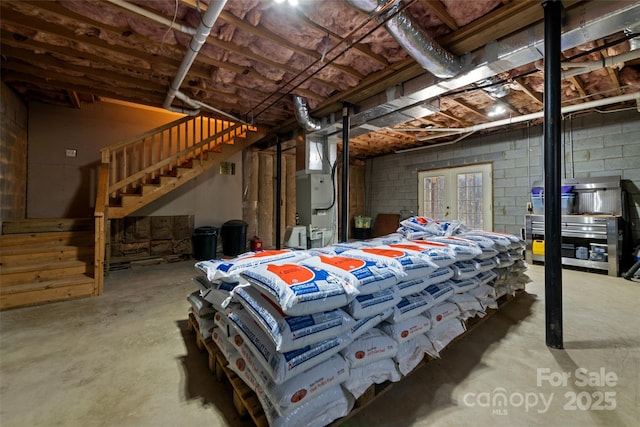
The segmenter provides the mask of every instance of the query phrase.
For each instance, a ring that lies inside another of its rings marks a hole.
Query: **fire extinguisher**
[[[263,243],[261,239],[257,236],[255,236],[251,239],[250,243],[251,251],[257,252],[258,251],[262,251],[263,249]]]

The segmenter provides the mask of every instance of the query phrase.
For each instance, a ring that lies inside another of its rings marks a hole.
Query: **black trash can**
[[[371,217],[357,216],[354,219],[354,227],[352,231],[352,238],[360,240],[370,239],[372,234],[371,223]]]
[[[360,240],[372,239],[372,229],[370,228],[360,228],[354,227],[353,229],[353,233],[352,237],[355,239]]]
[[[223,223],[221,230],[222,246],[224,255],[231,256],[236,256],[246,252],[247,230],[248,224],[241,220],[231,220]]]
[[[217,227],[205,226],[203,227],[199,227],[195,229],[192,237],[194,258],[197,260],[208,260],[216,258],[217,240],[218,231]]]

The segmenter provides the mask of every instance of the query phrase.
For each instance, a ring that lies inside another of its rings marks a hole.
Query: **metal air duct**
[[[297,95],[293,95],[294,109],[295,116],[298,122],[306,131],[311,132],[317,132],[322,128],[321,121],[313,118],[310,115],[309,109],[308,105],[306,101],[303,97]]]
[[[640,49],[640,36],[629,38],[630,48],[632,50]],[[625,28],[624,32],[626,35],[630,35],[637,34],[640,29],[640,26],[637,26],[633,28]]]
[[[470,63],[467,70],[452,78],[445,80],[439,79],[428,73],[423,74],[394,87],[389,88],[359,103],[360,112],[351,116],[351,136],[361,135],[372,131],[370,124],[376,123],[378,127],[386,127],[405,122],[424,108],[425,101],[434,100],[447,93],[492,77],[507,71],[543,59],[542,53],[544,44],[543,25],[539,23],[517,33],[505,37],[469,53]],[[563,51],[607,36],[636,25],[640,20],[640,3],[632,0],[612,0],[605,2],[588,2],[566,10],[561,41]],[[373,0],[346,0],[355,5],[371,5]],[[330,140],[338,140],[341,136],[334,130],[327,133]]]
[[[385,27],[392,36],[415,61],[428,71],[440,78],[450,78],[459,74],[462,69],[462,62],[458,57],[447,51],[430,37],[427,33],[414,23],[411,17],[404,11],[398,12],[400,2],[396,2],[389,10],[379,17],[380,22],[386,19]],[[346,0],[350,5],[366,13],[376,12],[389,1],[380,0],[380,4],[377,0]]]

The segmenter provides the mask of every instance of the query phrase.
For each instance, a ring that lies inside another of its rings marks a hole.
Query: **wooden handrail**
[[[158,127],[124,141],[101,149],[101,153],[108,152],[116,151],[126,146],[134,143],[151,136],[158,134],[175,127],[180,125],[191,120],[196,120],[198,117],[191,116],[187,116],[177,120]]]
[[[228,135],[234,134],[234,136],[239,136],[237,130],[241,128],[240,134],[247,132],[246,125],[240,124],[235,124],[199,142],[173,154],[172,155],[145,168],[137,172],[132,174],[126,178],[113,184],[108,187],[108,194],[115,192],[123,188],[144,178],[148,175],[165,167],[174,163],[179,159],[185,157],[189,154],[196,151],[219,138],[223,138]]]
[[[215,150],[216,146],[229,142],[233,143],[234,138],[256,130],[254,126],[217,119],[205,116],[188,116],[156,128],[130,139],[101,149],[102,163],[108,165],[107,204],[111,197],[116,198],[121,193],[126,193],[131,189],[135,191],[144,184],[148,184],[158,177],[164,175],[191,160],[199,159],[202,164],[204,152]]]

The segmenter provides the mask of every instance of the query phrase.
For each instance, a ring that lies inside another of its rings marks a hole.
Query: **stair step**
[[[0,288],[0,309],[19,307],[69,299],[72,298],[87,297],[94,294],[94,279],[86,275],[78,275],[59,279],[33,283],[27,283],[6,288],[4,287]]]
[[[143,184],[141,190],[141,195],[144,196],[154,193],[156,191],[161,188],[160,184]]]
[[[168,185],[176,182],[179,179],[176,177],[163,175],[159,177],[159,180],[160,186]]]
[[[90,274],[93,270],[93,265],[82,261],[73,260],[75,261],[66,261],[7,267],[0,267],[0,279],[1,277],[0,289],[5,289],[16,285],[20,285],[32,282],[46,282],[76,275]]]
[[[193,166],[189,167],[187,167],[179,166],[175,168],[176,173],[176,177],[179,177],[184,176],[184,175],[193,171]]]
[[[93,218],[59,218],[43,219],[39,218],[35,219],[11,220],[2,222],[2,235],[11,234],[37,233],[50,232],[73,231],[92,231],[95,225]]]
[[[139,190],[136,194],[130,193],[119,194],[117,198],[110,198],[108,215],[110,219],[122,218],[135,212],[162,196],[172,191],[178,187],[196,177],[203,172],[215,167],[228,158],[246,148],[264,136],[264,132],[259,132],[257,128],[249,127],[236,134],[236,130],[228,130],[226,134],[217,136],[209,145],[203,145],[202,152],[194,153],[193,157],[187,157],[182,164],[173,167],[173,169],[153,178],[141,185]]]
[[[93,245],[95,240],[95,236],[93,231],[66,231],[62,232],[51,232],[20,234],[8,234],[0,235],[0,248],[4,249],[25,247],[56,246],[76,246]]]
[[[4,268],[19,266],[23,265],[38,264],[58,261],[81,260],[85,262],[93,262],[94,252],[94,244],[81,246],[40,246],[32,248],[14,248],[6,249],[4,248],[0,250],[0,265]]]

